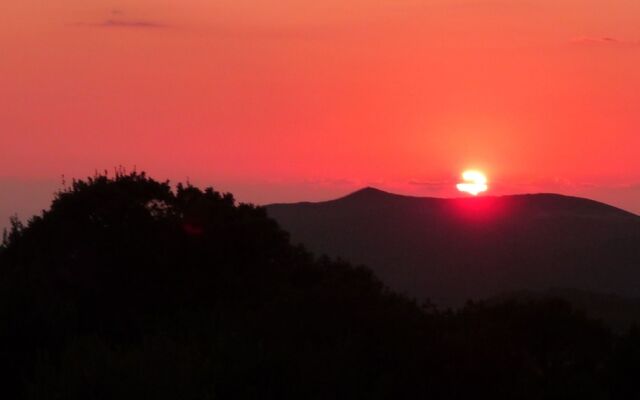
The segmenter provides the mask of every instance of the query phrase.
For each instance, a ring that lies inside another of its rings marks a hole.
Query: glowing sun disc
[[[484,192],[488,190],[487,178],[482,172],[474,170],[468,170],[463,172],[462,176],[463,182],[457,184],[456,186],[459,191],[468,193],[474,196],[476,196],[480,193]]]

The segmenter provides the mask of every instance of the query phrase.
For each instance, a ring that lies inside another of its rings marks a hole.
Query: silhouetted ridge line
[[[455,203],[484,204],[493,202],[499,204],[510,204],[521,207],[521,211],[529,211],[535,213],[551,213],[568,212],[572,214],[579,213],[585,215],[617,215],[623,217],[633,217],[640,218],[638,215],[611,205],[590,199],[553,193],[541,193],[506,195],[496,196],[487,195],[475,197],[464,196],[448,198],[405,195],[389,192],[373,187],[366,187],[341,197],[331,200],[313,202],[307,201],[288,203],[278,203],[267,205],[268,208],[283,206],[304,205],[319,205],[361,202],[359,203],[364,206],[367,201],[372,205],[380,202],[397,201],[427,202],[433,204],[445,205]]]
[[[399,196],[401,195],[391,193],[377,188],[368,186],[364,188],[357,190],[341,198],[343,199],[350,198],[367,198],[378,197],[385,196],[383,197],[394,196]]]
[[[612,206],[588,199],[549,193],[516,195],[443,198],[401,196],[371,188],[366,188],[341,198],[325,202],[267,206],[270,215],[291,233],[293,241],[303,244],[317,253],[338,257],[370,266],[391,288],[421,298],[430,297],[443,304],[461,304],[469,298],[483,298],[503,292],[523,290],[543,290],[553,287],[567,287],[593,292],[610,293],[633,297],[640,294],[640,217]]]

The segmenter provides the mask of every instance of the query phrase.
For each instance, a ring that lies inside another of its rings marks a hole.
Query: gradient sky
[[[159,179],[185,180],[235,193],[240,200],[258,203],[327,199],[369,185],[406,194],[452,196],[461,170],[472,166],[488,173],[493,194],[545,191],[587,196],[640,213],[640,0],[623,0],[152,0],[24,0],[4,2],[0,18],[0,219],[15,212],[25,217],[46,205],[62,177],[82,177],[120,165],[146,170]]]

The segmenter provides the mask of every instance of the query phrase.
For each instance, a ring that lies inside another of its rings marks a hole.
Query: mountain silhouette
[[[292,241],[301,243],[313,251],[368,265],[391,288],[418,298],[430,298],[438,304],[458,305],[469,299],[484,298],[506,292],[567,288],[626,296],[640,296],[640,216],[588,199],[552,194],[532,194],[451,199],[403,196],[368,187],[336,200],[315,203],[275,204],[267,206],[268,213],[292,234]]]
[[[638,399],[637,366],[640,362],[640,329],[617,332],[557,299],[534,299],[526,293],[503,300],[472,302],[457,310],[442,310],[426,302],[422,305],[388,289],[368,268],[313,255],[302,247],[290,245],[289,235],[260,207],[236,203],[232,195],[180,184],[173,186],[134,172],[79,180],[56,194],[49,209],[23,223],[14,218],[0,245],[0,394],[9,399],[109,400],[114,399],[350,399],[467,399],[476,397],[494,399]],[[354,243],[362,245],[362,231],[345,217],[359,216],[367,228],[377,228],[382,220],[392,232],[369,231],[370,236],[388,240],[369,252],[393,249],[411,218],[428,218],[410,208],[404,226],[392,224],[408,205],[423,202],[368,189],[331,204],[346,209],[332,221],[348,228]],[[630,217],[608,208],[604,220]],[[616,307],[617,299],[611,298],[609,307]]]

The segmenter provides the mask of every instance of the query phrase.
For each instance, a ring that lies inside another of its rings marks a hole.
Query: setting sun
[[[479,193],[487,191],[488,189],[487,179],[484,173],[474,170],[468,170],[462,173],[463,182],[457,184],[456,186],[459,191],[468,193],[476,197]]]

